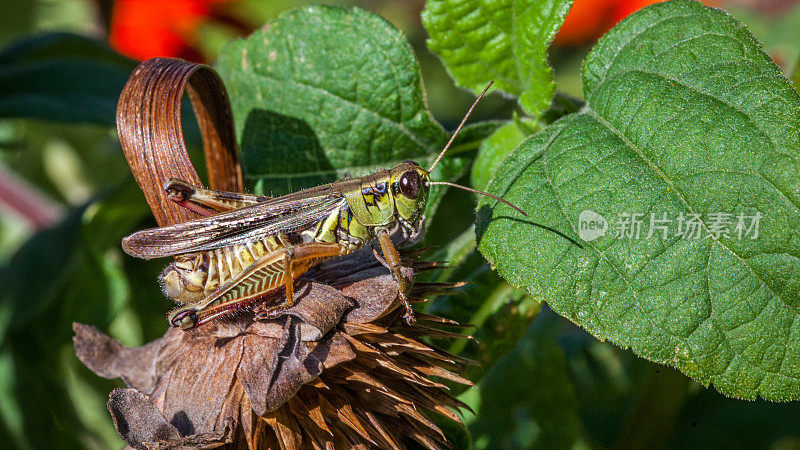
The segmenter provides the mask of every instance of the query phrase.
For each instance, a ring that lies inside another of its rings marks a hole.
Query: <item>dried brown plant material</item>
[[[448,447],[444,434],[426,415],[432,412],[460,422],[456,409],[467,407],[449,394],[445,382],[471,384],[458,374],[468,362],[421,341],[425,336],[448,337],[460,335],[440,329],[457,323],[420,313],[412,326],[402,320],[397,297],[397,284],[367,249],[320,264],[296,282],[296,305],[276,320],[254,320],[259,308],[275,299],[266,299],[252,309],[208,324],[188,333],[171,327],[162,338],[138,348],[127,348],[89,325],[75,324],[75,348],[79,359],[102,378],[121,378],[129,388],[113,390],[107,403],[118,432],[128,444],[137,448],[210,447],[295,449],[300,448],[401,448],[411,440],[429,448]],[[165,178],[174,177],[200,184],[186,153],[180,129],[180,98],[187,82],[203,135],[212,189],[240,189],[241,182],[230,120],[230,110],[221,84],[211,69],[182,61],[160,58],[143,63],[132,76],[121,97],[118,111],[119,133],[131,167],[161,226],[193,218],[165,199],[160,187]],[[416,262],[418,251],[403,253],[409,297],[417,299],[450,289],[455,285],[412,282],[419,271],[437,269],[437,263]]]
[[[243,188],[230,105],[223,83],[214,70],[207,66],[170,58],[154,58],[141,63],[133,72],[121,94],[117,109],[117,128],[123,150],[134,175],[159,225],[164,226],[197,218],[192,213],[168,201],[162,187],[163,182],[170,178],[176,178],[198,186],[202,184],[187,153],[181,127],[181,102],[184,92],[187,91],[202,135],[210,186],[214,189],[240,192]]]
[[[396,282],[368,252],[362,252],[322,264],[298,283],[298,304],[277,320],[253,321],[253,312],[243,312],[232,319],[215,321],[190,333],[171,328],[162,338],[139,348],[126,348],[94,328],[76,323],[75,349],[79,357],[92,371],[106,378],[122,378],[130,388],[113,391],[108,405],[120,434],[131,446],[210,445],[245,442],[249,448],[349,448],[356,445],[386,448],[401,448],[404,437],[415,440],[429,448],[447,446],[443,434],[422,411],[433,411],[459,421],[452,409],[465,406],[449,395],[442,380],[470,384],[456,373],[467,362],[420,341],[418,337],[437,332],[430,327],[440,321],[420,313],[418,323],[412,326],[403,321],[396,300]],[[349,269],[351,265],[360,268],[336,282],[318,282],[329,274]],[[421,296],[431,285],[413,287],[410,296]],[[415,264],[409,262],[408,277],[413,277]]]

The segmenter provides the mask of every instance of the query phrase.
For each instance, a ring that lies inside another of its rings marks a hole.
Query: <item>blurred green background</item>
[[[146,34],[124,34],[113,1],[69,0],[2,0],[0,8],[0,178],[0,448],[118,448],[122,446],[105,408],[108,392],[123,383],[97,378],[76,359],[71,342],[73,321],[97,326],[131,347],[161,337],[167,326],[164,316],[171,306],[155,282],[164,261],[146,262],[127,257],[118,246],[121,237],[154,223],[124,160],[114,128],[114,110],[119,93],[137,61],[121,55],[106,44],[111,34],[114,45],[136,57],[136,45],[158,52],[159,30]],[[474,197],[451,191],[437,216],[448,218],[434,223],[424,244],[438,247],[431,259],[450,259],[458,265],[437,276],[439,280],[469,280],[472,284],[460,294],[435,300],[430,311],[477,325],[478,342],[440,342],[448,349],[481,362],[468,373],[479,386],[460,394],[478,414],[463,413],[468,431],[447,427],[456,447],[499,448],[563,447],[606,448],[701,447],[800,448],[800,407],[793,403],[746,402],[728,398],[695,383],[670,368],[654,365],[610,344],[600,342],[504,283],[475,251],[471,225]],[[176,35],[166,39],[175,55],[213,63],[222,44],[259,27],[281,11],[316,2],[292,0],[210,2],[185,24],[175,22]],[[432,114],[452,131],[475,97],[455,87],[437,57],[425,48],[426,35],[419,18],[424,0],[365,1],[324,2],[359,7],[381,14],[405,33],[419,58]],[[800,45],[800,8],[787,1],[739,1],[720,5],[748,26],[788,75],[794,71]],[[581,45],[550,49],[559,92],[581,98],[580,63],[593,42],[589,38]],[[482,103],[471,120],[509,119],[515,103],[495,94]],[[179,10],[181,2],[141,2],[130,7],[151,15],[159,7]],[[199,136],[187,123],[189,144],[197,156]]]

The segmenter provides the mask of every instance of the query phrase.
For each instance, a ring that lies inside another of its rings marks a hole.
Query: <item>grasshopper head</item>
[[[400,218],[409,221],[413,221],[423,214],[425,209],[428,197],[430,179],[428,171],[411,160],[397,165],[390,172],[390,187],[395,203],[395,207]]]

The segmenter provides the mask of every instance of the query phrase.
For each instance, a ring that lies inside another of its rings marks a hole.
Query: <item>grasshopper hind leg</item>
[[[167,198],[179,205],[200,215],[206,217],[250,206],[269,200],[269,197],[248,194],[217,191],[196,187],[183,181],[175,179],[168,179],[163,186]]]
[[[171,314],[169,319],[172,326],[181,328],[183,330],[189,330],[198,327],[198,319],[194,308],[181,308]]]
[[[288,309],[294,306],[294,279],[292,275],[294,271],[294,261],[296,257],[293,246],[285,248],[286,254],[284,261],[285,300],[282,304],[268,307],[263,310],[256,313],[256,320],[271,319],[279,316]]]
[[[306,243],[276,250],[260,259],[223,286],[200,302],[178,308],[171,313],[168,319],[172,326],[187,330],[194,329],[216,318],[229,316],[242,308],[271,294],[282,286],[286,286],[286,300],[280,304],[267,309],[267,316],[257,313],[257,319],[276,317],[294,305],[294,280],[303,274],[313,263],[345,254],[348,248],[338,243]]]

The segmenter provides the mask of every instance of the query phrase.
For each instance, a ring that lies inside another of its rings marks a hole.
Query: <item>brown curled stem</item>
[[[121,94],[117,109],[117,128],[123,150],[133,173],[159,225],[165,226],[197,218],[189,212],[168,200],[162,188],[164,180],[171,178],[181,179],[195,185],[203,185],[186,151],[181,122],[181,101],[185,90],[188,94],[202,135],[210,188],[220,190],[241,191],[243,186],[230,104],[222,81],[213,69],[207,66],[172,58],[153,58],[140,64],[132,74]]]

